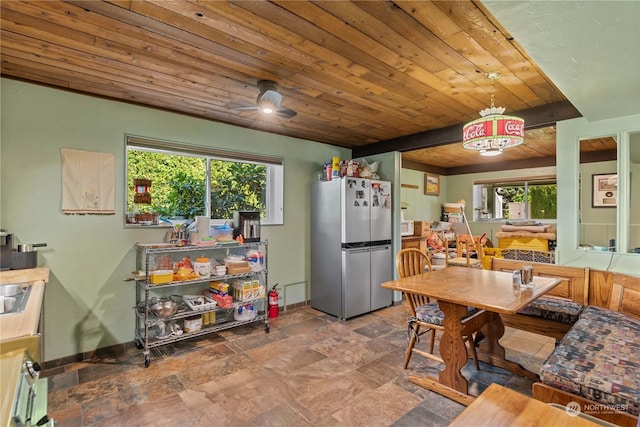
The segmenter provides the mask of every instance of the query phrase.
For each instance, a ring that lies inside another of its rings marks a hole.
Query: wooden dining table
[[[602,427],[602,421],[591,416],[571,411],[547,404],[529,397],[503,386],[493,383],[470,405],[454,419],[448,427],[486,426],[497,427],[537,427],[560,426],[583,427]]]
[[[437,300],[440,310],[444,313],[443,326],[444,330],[440,339],[439,351],[445,366],[439,373],[438,378],[413,375],[409,377],[410,381],[465,405],[469,404],[476,398],[468,394],[468,382],[461,372],[467,361],[467,353],[463,337],[480,329],[484,336],[478,347],[478,359],[534,381],[539,381],[538,375],[505,358],[505,349],[498,343],[505,330],[499,314],[514,314],[559,284],[560,278],[534,276],[533,286],[525,289],[513,288],[511,273],[507,272],[461,267],[450,267],[444,269],[383,283],[382,287],[396,291],[422,295]],[[463,324],[462,320],[467,314],[468,305],[485,311]]]

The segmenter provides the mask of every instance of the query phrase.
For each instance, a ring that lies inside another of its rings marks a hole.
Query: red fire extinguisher
[[[278,296],[278,292],[276,288],[278,284],[277,282],[273,287],[268,294],[268,318],[277,318],[279,313]]]

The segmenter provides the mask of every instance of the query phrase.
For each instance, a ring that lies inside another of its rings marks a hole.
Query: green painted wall
[[[287,287],[287,305],[306,300],[309,274],[309,186],[323,162],[334,156],[350,158],[350,150],[293,138],[255,131],[147,108],[80,95],[2,78],[1,121],[0,227],[14,233],[14,244],[46,242],[49,246],[39,251],[39,263],[49,266],[51,273],[45,296],[45,361],[111,345],[132,341],[134,325],[133,307],[135,300],[133,282],[122,282],[135,268],[134,243],[161,241],[166,230],[154,229],[135,230],[123,228],[124,200],[124,133],[200,145],[264,153],[283,157],[285,161],[285,202],[284,225],[263,227],[263,235],[269,242],[269,281]],[[66,216],[61,213],[61,147],[113,153],[116,157],[116,216]]]
[[[441,181],[440,196],[424,195],[424,180],[425,174],[424,172],[403,168],[401,172],[402,180],[402,184],[406,184],[410,186],[417,186],[417,188],[409,187],[401,188],[401,201],[406,202],[408,206],[405,211],[405,219],[410,220],[423,221],[430,221],[439,220],[441,213],[441,205],[446,201],[447,177],[441,177]]]

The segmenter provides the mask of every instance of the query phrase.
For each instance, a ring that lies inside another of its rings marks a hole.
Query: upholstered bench
[[[543,365],[540,376],[542,381],[533,384],[532,390],[534,398],[543,402],[565,405],[578,405],[583,412],[623,427],[637,427],[640,407],[640,277],[618,273],[590,270],[589,305],[583,310],[578,319]]]
[[[640,321],[627,315],[604,308],[589,306],[583,310],[578,320],[543,364],[540,376],[542,382],[555,388],[579,395],[596,402],[602,403],[604,407],[620,410],[637,416],[640,408]]]

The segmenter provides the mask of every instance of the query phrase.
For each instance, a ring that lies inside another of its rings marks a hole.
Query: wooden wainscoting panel
[[[613,283],[613,275],[611,272],[596,270],[590,270],[589,275],[589,287],[588,304],[591,305],[608,308],[610,304],[610,300]]]

